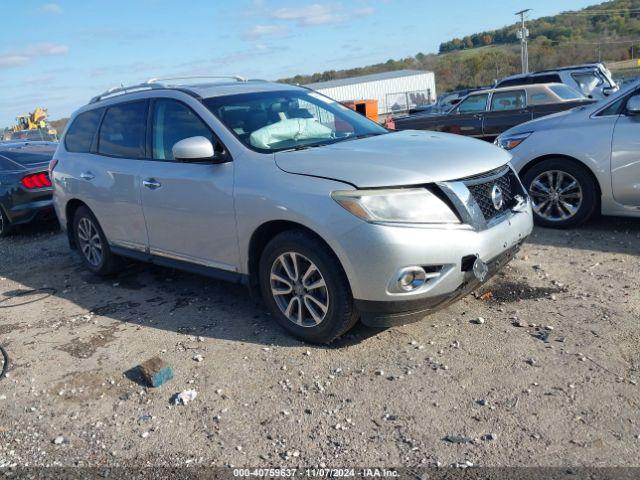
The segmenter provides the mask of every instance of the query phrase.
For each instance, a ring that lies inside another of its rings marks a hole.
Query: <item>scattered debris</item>
[[[175,394],[172,399],[172,403],[175,405],[186,405],[197,397],[197,392],[194,390],[187,390],[182,392]]]
[[[156,388],[173,378],[173,371],[163,360],[158,357],[153,357],[139,365],[138,370],[149,386]]]
[[[204,359],[203,355],[197,354],[193,356],[192,359],[197,362],[202,362]]]
[[[57,445],[63,444],[65,442],[65,438],[62,436],[58,436],[54,438],[52,442],[53,443]]]
[[[472,442],[471,438],[460,435],[448,435],[443,438],[443,441],[450,443],[457,444],[464,444]]]

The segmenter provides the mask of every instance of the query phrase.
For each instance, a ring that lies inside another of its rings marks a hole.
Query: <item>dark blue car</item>
[[[10,141],[0,143],[0,237],[6,236],[16,225],[28,223],[37,220],[55,216],[52,204],[52,186],[49,176],[48,168],[57,147],[57,143],[40,141]]]

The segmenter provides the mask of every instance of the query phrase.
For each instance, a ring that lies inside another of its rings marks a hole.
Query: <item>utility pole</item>
[[[523,74],[528,73],[529,69],[528,62],[528,50],[527,39],[529,36],[529,32],[525,25],[525,14],[532,9],[525,9],[515,13],[515,15],[520,15],[521,24],[521,28],[517,32],[517,36],[520,40],[521,46],[521,58],[522,72]]]

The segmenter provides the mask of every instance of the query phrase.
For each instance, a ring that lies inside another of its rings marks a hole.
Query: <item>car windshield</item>
[[[560,84],[556,85],[552,85],[548,87],[561,98],[564,100],[574,100],[585,99],[585,96],[579,92],[566,85]]]
[[[318,93],[299,90],[250,93],[208,98],[203,102],[215,116],[248,147],[254,150],[266,153],[290,149],[296,149],[324,145],[340,141],[388,133],[386,129],[352,110]]]

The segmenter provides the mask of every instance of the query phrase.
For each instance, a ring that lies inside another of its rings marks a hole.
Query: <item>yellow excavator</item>
[[[16,124],[11,129],[11,139],[34,139],[51,140],[57,138],[57,131],[48,124],[47,120],[48,110],[41,107],[36,107],[35,110],[27,115],[21,115],[16,117]]]

